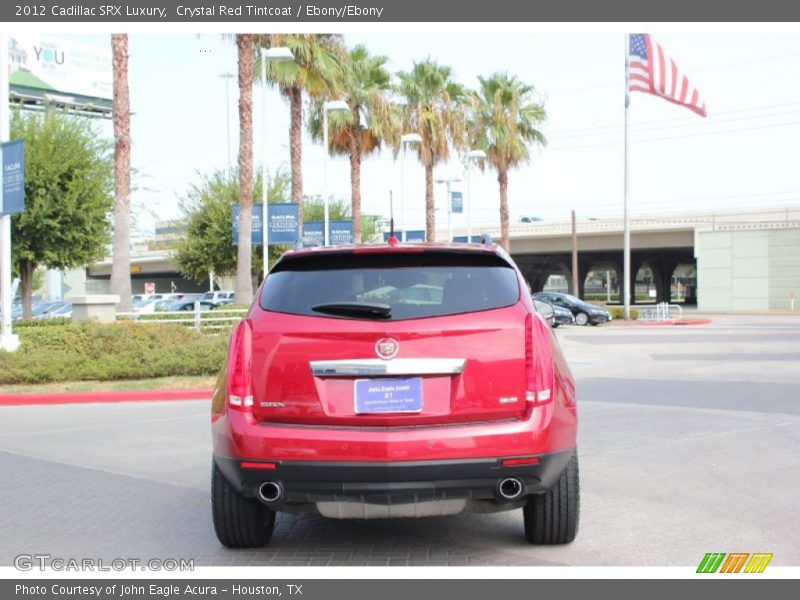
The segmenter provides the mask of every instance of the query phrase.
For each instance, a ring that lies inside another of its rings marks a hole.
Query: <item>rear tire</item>
[[[530,496],[523,508],[525,535],[528,541],[533,544],[563,544],[573,542],[578,532],[580,496],[578,462],[577,456],[572,456],[563,474],[555,486],[546,493]]]
[[[229,548],[254,548],[263,546],[269,542],[273,534],[275,519],[275,512],[252,498],[245,497],[236,492],[220,471],[215,463],[212,470],[212,513],[215,532],[220,543]]]
[[[577,325],[586,326],[589,322],[589,318],[587,313],[582,312],[578,312],[575,316],[575,321]]]

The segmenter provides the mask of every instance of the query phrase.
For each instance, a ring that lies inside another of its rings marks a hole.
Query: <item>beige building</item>
[[[749,231],[714,231],[698,232],[696,248],[698,291],[698,309],[705,311],[743,311],[790,310],[794,298],[794,309],[800,311],[800,246],[800,227]]]

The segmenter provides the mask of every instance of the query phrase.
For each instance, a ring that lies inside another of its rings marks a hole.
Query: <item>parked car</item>
[[[413,517],[522,508],[525,535],[532,544],[561,544],[574,540],[578,528],[579,482],[576,442],[577,413],[574,381],[549,326],[536,311],[525,281],[509,256],[496,245],[390,244],[383,246],[356,246],[289,251],[277,262],[256,293],[256,301],[231,334],[228,355],[212,400],[213,468],[211,484],[213,524],[219,541],[227,547],[258,547],[270,541],[277,512],[318,513],[331,518]],[[376,290],[409,288],[421,284],[441,289],[422,302],[413,294],[392,293],[375,301]]]
[[[215,303],[227,299],[232,299],[234,295],[234,292],[229,290],[220,290],[216,291],[211,291],[204,293],[201,297],[202,300],[211,302]]]
[[[559,305],[553,304],[534,298],[534,303],[538,312],[543,315],[543,310],[549,310],[552,314],[549,321],[552,327],[556,328],[562,325],[569,325],[574,324],[575,320],[571,311]],[[545,306],[550,308],[545,309]]]
[[[132,312],[134,315],[149,314],[153,314],[156,310],[156,305],[162,300],[146,297],[132,302]]]
[[[72,318],[73,307],[72,303],[68,302],[64,302],[59,306],[47,312],[44,316],[44,318]]]
[[[569,294],[550,292],[538,292],[533,295],[534,299],[540,300],[554,305],[562,307],[570,311],[574,317],[576,324],[584,326],[588,324],[597,325],[610,321],[612,318],[610,312],[605,308],[585,302],[578,298]]]
[[[168,309],[171,311],[194,311],[194,306],[195,302],[199,302],[201,311],[212,310],[218,306],[215,303],[204,300],[199,300],[196,298],[188,300],[184,299],[173,302]]]

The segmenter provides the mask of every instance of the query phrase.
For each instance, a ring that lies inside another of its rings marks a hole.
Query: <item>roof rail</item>
[[[483,233],[481,236],[481,244],[488,246],[492,246],[495,244],[494,243],[490,234],[488,233]]]

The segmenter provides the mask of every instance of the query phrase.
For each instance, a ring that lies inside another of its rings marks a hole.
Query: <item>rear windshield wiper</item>
[[[355,302],[330,302],[316,305],[312,307],[312,311],[337,315],[345,315],[360,316],[370,318],[376,318],[385,319],[391,317],[391,305],[379,303]]]

